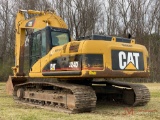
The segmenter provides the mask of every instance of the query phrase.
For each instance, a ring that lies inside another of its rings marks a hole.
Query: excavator
[[[6,90],[8,94],[13,96],[14,100],[20,103],[28,105],[51,109],[56,111],[60,111],[70,113],[90,112],[96,108],[97,99],[104,96],[105,100],[109,99],[115,101],[132,106],[142,106],[147,104],[150,99],[150,92],[146,86],[139,84],[135,84],[128,82],[116,81],[122,78],[128,80],[128,78],[149,78],[148,52],[145,46],[135,43],[135,39],[112,36],[98,35],[93,35],[82,37],[77,40],[73,40],[70,36],[70,32],[62,18],[57,15],[54,11],[18,10],[15,23],[16,30],[15,33],[16,34],[15,43],[15,66],[12,67],[13,75],[9,76],[6,86]],[[24,72],[25,48],[25,42],[27,37],[29,40],[29,71],[28,75]]]

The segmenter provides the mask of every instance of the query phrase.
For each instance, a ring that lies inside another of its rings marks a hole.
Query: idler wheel
[[[24,94],[24,89],[20,88],[17,90],[17,96],[19,99],[23,98]]]

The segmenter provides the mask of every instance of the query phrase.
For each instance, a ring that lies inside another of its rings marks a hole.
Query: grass
[[[146,106],[138,107],[134,107],[134,108],[123,105],[119,105],[115,103],[110,103],[108,102],[104,104],[105,103],[97,103],[97,107],[96,108],[93,112],[89,113],[74,114],[70,114],[58,112],[37,108],[27,106],[19,104],[14,102],[12,96],[7,95],[5,91],[5,83],[0,83],[0,120],[151,120],[149,119],[156,120],[160,120],[160,113],[159,115],[160,109],[159,111],[160,105],[160,83],[151,83],[145,84],[149,89],[151,93],[151,100]]]

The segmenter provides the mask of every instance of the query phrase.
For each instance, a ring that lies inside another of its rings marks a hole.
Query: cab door
[[[41,51],[41,32],[35,32],[37,33],[33,33],[31,36],[30,43],[30,68],[31,72],[40,72],[40,68],[41,64],[40,65]]]

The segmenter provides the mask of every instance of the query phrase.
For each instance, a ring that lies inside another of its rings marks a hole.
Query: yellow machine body
[[[93,40],[73,41],[64,45],[52,48],[47,55],[38,60],[32,67],[32,71],[30,71],[29,76],[32,77],[46,77],[42,74],[44,73],[48,73],[47,77],[50,76],[50,77],[63,78],[71,78],[76,77],[83,78],[87,77],[88,78],[113,78],[134,77],[148,77],[149,73],[147,63],[148,53],[145,47],[144,46],[133,43],[128,43],[116,42],[116,38],[113,37],[113,40],[109,41],[105,41],[101,40],[97,41]],[[91,61],[92,66],[89,65],[90,63],[87,64],[84,60],[79,61],[75,60],[76,55],[82,56],[88,54],[93,56],[93,57]],[[60,63],[58,64],[66,64],[69,66],[65,67],[61,67],[61,69],[56,69],[56,65],[59,63],[51,63],[54,59],[58,59],[56,58],[60,58]],[[140,59],[140,55],[142,55],[143,59],[143,67],[140,71],[140,64],[141,64],[138,60]],[[114,61],[118,63],[117,64],[117,65],[121,65],[121,68],[117,68],[117,69],[112,65],[116,64]],[[48,64],[49,64],[50,69],[47,69],[47,71],[43,71],[44,67]],[[113,56],[114,52],[119,52],[120,53],[116,56],[118,57]],[[99,58],[103,62],[99,63],[95,63],[100,61]],[[51,64],[53,64],[53,69],[51,68]],[[67,72],[70,71],[70,73],[66,74],[64,73]],[[95,55],[100,55],[101,58],[97,56]],[[77,74],[73,72],[77,71]],[[73,64],[72,66],[69,64]],[[60,73],[63,72],[62,74]]]

